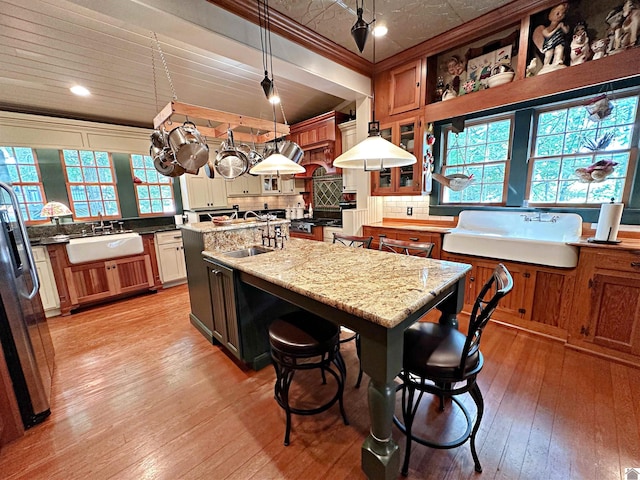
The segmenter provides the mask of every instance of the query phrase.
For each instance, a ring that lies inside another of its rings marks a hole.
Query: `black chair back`
[[[386,251],[394,253],[424,257],[429,258],[433,250],[434,244],[429,242],[414,242],[394,239],[390,239],[382,237],[379,241],[379,251]]]
[[[489,280],[484,284],[479,294],[474,303],[469,322],[469,328],[465,345],[461,358],[460,369],[463,372],[468,358],[478,353],[481,337],[484,329],[498,305],[499,301],[511,291],[513,287],[513,279],[510,273],[503,264],[498,264]]]
[[[333,243],[339,243],[351,247],[358,247],[367,249],[370,248],[371,243],[373,239],[372,235],[367,237],[359,236],[351,236],[334,233],[333,236]]]

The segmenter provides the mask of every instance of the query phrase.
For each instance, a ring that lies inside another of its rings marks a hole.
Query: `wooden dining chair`
[[[448,449],[455,448],[470,440],[471,451],[476,472],[481,472],[482,468],[476,451],[475,440],[483,416],[484,404],[481,392],[476,379],[483,367],[484,359],[479,347],[483,331],[500,300],[513,289],[513,278],[505,266],[499,263],[491,277],[482,288],[474,304],[470,317],[468,330],[466,334],[457,330],[455,326],[428,322],[416,323],[405,331],[404,342],[403,369],[399,377],[402,383],[396,388],[402,395],[402,421],[394,415],[394,423],[406,436],[405,456],[401,472],[407,477],[411,451],[411,445],[413,441],[428,447],[440,449]],[[450,398],[461,410],[466,420],[466,431],[454,440],[444,441],[429,439],[417,435],[413,430],[414,420],[424,393],[432,394],[440,399],[440,412],[444,411],[444,400]],[[457,397],[468,392],[476,406],[475,422],[463,402]]]
[[[374,236],[355,236],[338,234],[334,232],[333,237],[333,243],[336,244],[336,243],[355,248],[362,248],[369,249]],[[354,332],[354,333],[345,338],[341,339],[339,343],[345,343],[351,341],[355,341],[356,351],[359,362],[359,371],[355,387],[359,389],[362,379],[363,373],[360,361],[360,335]]]
[[[424,257],[429,258],[433,250],[434,244],[429,242],[417,242],[392,239],[381,237],[379,241],[379,250],[395,253]]]

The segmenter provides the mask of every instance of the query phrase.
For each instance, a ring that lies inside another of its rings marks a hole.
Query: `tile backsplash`
[[[384,197],[383,206],[383,217],[388,218],[427,220],[429,216],[429,196],[395,196],[391,197]],[[411,207],[412,211],[412,215],[407,215],[407,207]]]

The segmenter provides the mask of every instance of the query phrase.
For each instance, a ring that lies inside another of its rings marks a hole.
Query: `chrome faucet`
[[[249,215],[250,214],[257,218],[258,219],[262,218],[261,217],[260,215],[253,211],[246,211],[243,216],[244,220],[248,220],[247,219]]]
[[[547,222],[556,223],[559,218],[559,215],[550,215],[549,213],[545,213],[540,211],[538,211],[528,214],[523,214],[520,216],[524,217],[524,222]]]

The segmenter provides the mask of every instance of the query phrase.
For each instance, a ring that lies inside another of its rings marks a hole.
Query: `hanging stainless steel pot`
[[[287,140],[278,143],[277,148],[277,152],[283,155],[289,159],[296,163],[300,163],[304,157],[304,152],[299,145],[294,142]],[[276,152],[276,145],[273,143],[268,144],[270,145],[265,146],[264,153],[264,158],[266,158],[272,154]]]
[[[163,130],[154,130],[150,137],[152,146],[160,150],[168,146],[168,142],[167,133]]]
[[[153,162],[154,162],[154,166],[158,172],[165,176],[172,177],[177,177],[185,173],[185,169],[180,165],[175,162],[175,158],[173,153],[170,148],[165,148],[161,154],[155,156]]]
[[[175,128],[168,134],[168,142],[172,150],[176,160],[185,170],[196,170],[203,166],[209,158],[209,150],[208,146],[198,131],[194,123],[187,121],[181,126]]]
[[[286,157],[294,162],[299,164],[302,160],[304,156],[304,152],[300,146],[294,142],[286,140],[281,142],[278,148],[279,152]]]
[[[247,172],[249,163],[246,154],[236,148],[234,144],[232,131],[228,129],[228,142],[222,144],[221,149],[216,156],[215,165],[216,170],[224,179],[234,179],[242,175]]]

